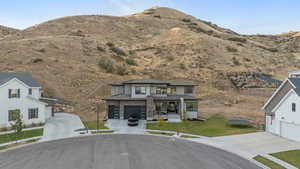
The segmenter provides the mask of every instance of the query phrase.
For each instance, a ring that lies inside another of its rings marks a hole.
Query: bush
[[[55,95],[55,90],[51,88],[44,88],[43,91],[42,96],[43,94],[43,97],[53,98]]]
[[[110,50],[117,54],[119,56],[126,56],[127,54],[121,49],[117,47],[111,47]]]
[[[227,40],[239,42],[244,43],[248,40],[243,38],[237,37],[231,37],[227,39]]]
[[[115,69],[115,62],[111,59],[106,57],[102,57],[99,61],[98,63],[99,67],[105,70],[106,70],[107,73],[113,73]]]
[[[128,74],[128,71],[126,65],[122,64],[117,64],[119,65],[116,65],[115,69],[115,73],[119,75],[123,75],[121,76]]]
[[[158,126],[160,127],[164,126],[166,122],[165,121],[163,118],[160,118],[158,121]]]
[[[228,52],[237,52],[238,50],[237,49],[233,47],[227,46],[226,49]]]
[[[232,60],[234,65],[240,65],[240,63],[235,56],[234,58],[233,56]]]
[[[107,42],[106,45],[110,47],[114,47],[114,44],[110,42]]]
[[[137,64],[135,60],[131,58],[128,58],[125,60],[128,65],[138,66],[137,65]]]
[[[191,19],[187,18],[182,19],[183,22],[191,22]]]

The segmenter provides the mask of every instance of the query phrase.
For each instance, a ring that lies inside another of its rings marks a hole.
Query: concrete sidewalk
[[[80,119],[80,117],[74,114],[64,113],[56,113],[55,116],[46,121],[46,123],[44,127],[44,133],[42,138],[41,141],[47,141],[65,138],[73,137],[81,135],[79,133],[74,131],[80,129],[86,128],[85,127]]]

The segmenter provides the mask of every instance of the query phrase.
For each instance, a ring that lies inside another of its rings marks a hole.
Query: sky
[[[2,0],[0,7],[0,25],[7,26],[20,29],[24,29],[33,25],[53,19],[66,16],[95,14],[121,16],[140,12],[146,9],[156,6],[160,6],[174,8],[200,19],[212,22],[222,27],[231,29],[242,34],[277,34],[292,31],[300,31],[300,0]]]

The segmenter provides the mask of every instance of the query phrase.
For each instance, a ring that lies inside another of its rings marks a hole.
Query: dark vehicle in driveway
[[[135,114],[131,114],[128,119],[128,126],[137,126],[139,123],[139,119],[137,115]]]

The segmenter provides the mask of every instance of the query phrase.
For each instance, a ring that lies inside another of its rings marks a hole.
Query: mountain
[[[5,37],[16,33],[20,31],[19,30],[12,28],[7,27],[0,25],[0,39]]]
[[[45,93],[50,97],[59,97],[73,102],[74,112],[78,114],[84,119],[91,120],[95,118],[95,104],[101,102],[102,112],[104,108],[104,102],[100,100],[110,94],[109,84],[113,82],[127,80],[134,78],[149,77],[165,80],[179,79],[184,80],[192,80],[199,85],[198,95],[201,99],[200,104],[201,116],[207,117],[211,115],[220,113],[225,116],[250,119],[258,122],[263,120],[263,113],[259,109],[273,90],[268,88],[240,90],[232,81],[229,75],[244,75],[252,72],[266,75],[273,78],[281,80],[285,77],[288,71],[300,68],[300,45],[299,36],[283,35],[241,35],[231,30],[222,28],[215,24],[201,20],[176,10],[168,8],[159,7],[149,9],[137,14],[121,17],[96,15],[74,16],[65,17],[45,22],[20,31],[16,30],[8,34],[0,32],[0,71],[31,72],[45,87]]]

